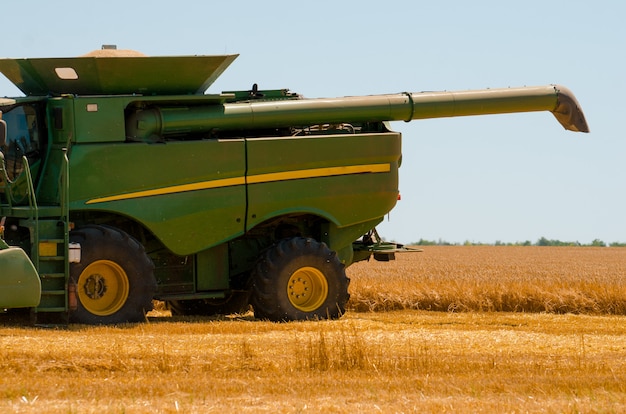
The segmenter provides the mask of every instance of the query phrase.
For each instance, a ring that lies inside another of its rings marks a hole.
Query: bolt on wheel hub
[[[106,281],[100,274],[94,274],[87,277],[83,287],[85,294],[90,298],[94,300],[99,299],[103,297],[107,290]]]

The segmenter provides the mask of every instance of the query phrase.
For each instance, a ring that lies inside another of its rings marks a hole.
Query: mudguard
[[[39,305],[41,294],[41,283],[37,271],[27,255],[22,249],[15,247],[9,247],[4,249],[0,249],[0,309],[35,307]]]

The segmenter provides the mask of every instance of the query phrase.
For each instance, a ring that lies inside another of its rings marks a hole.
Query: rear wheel
[[[70,265],[70,277],[76,287],[77,309],[70,313],[70,320],[75,323],[96,324],[108,324],[144,321],[146,312],[152,309],[152,300],[156,287],[153,264],[140,243],[122,231],[110,227],[93,225],[77,229],[70,234],[71,242],[81,244],[81,261]]]
[[[295,237],[279,242],[265,253],[257,263],[253,277],[254,282],[252,303],[256,317],[276,321],[282,321],[316,319],[334,319],[340,317],[345,311],[345,307],[349,297],[348,290],[349,280],[345,273],[345,269],[334,251],[330,250],[325,244],[309,238]]]

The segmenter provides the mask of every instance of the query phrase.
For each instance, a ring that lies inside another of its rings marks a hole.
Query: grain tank
[[[256,317],[277,321],[340,317],[349,298],[345,268],[354,262],[374,258],[387,261],[402,247],[382,242],[374,229],[398,200],[398,175],[401,159],[401,134],[390,129],[388,121],[549,110],[567,130],[588,132],[586,121],[571,91],[557,85],[455,92],[422,92],[339,98],[307,99],[288,90],[244,90],[205,95],[205,91],[237,55],[160,57],[99,55],[74,58],[0,59],[0,71],[26,95],[0,99],[2,118],[0,125],[0,215],[3,221],[0,254],[0,308],[28,308],[34,320],[102,324],[142,321],[155,299],[166,302],[174,314],[208,314],[237,312],[252,305]]]

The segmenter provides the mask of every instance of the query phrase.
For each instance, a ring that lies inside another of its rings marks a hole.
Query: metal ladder
[[[34,227],[37,234],[36,247],[33,246],[37,253],[31,255],[34,260],[37,255],[36,265],[41,281],[41,300],[39,306],[31,311],[32,322],[38,324],[42,323],[63,324],[68,324],[68,283],[66,275],[68,274],[69,262],[67,254],[68,250],[67,222],[59,218],[40,218]]]
[[[69,321],[69,305],[68,301],[69,273],[69,193],[68,189],[69,163],[66,150],[63,150],[63,165],[60,172],[59,183],[59,206],[38,206],[36,196],[28,161],[24,158],[29,200],[28,212],[28,218],[21,220],[21,224],[30,230],[31,237],[31,259],[39,274],[42,289],[40,304],[35,308],[31,308],[31,323],[38,325],[66,325]]]

